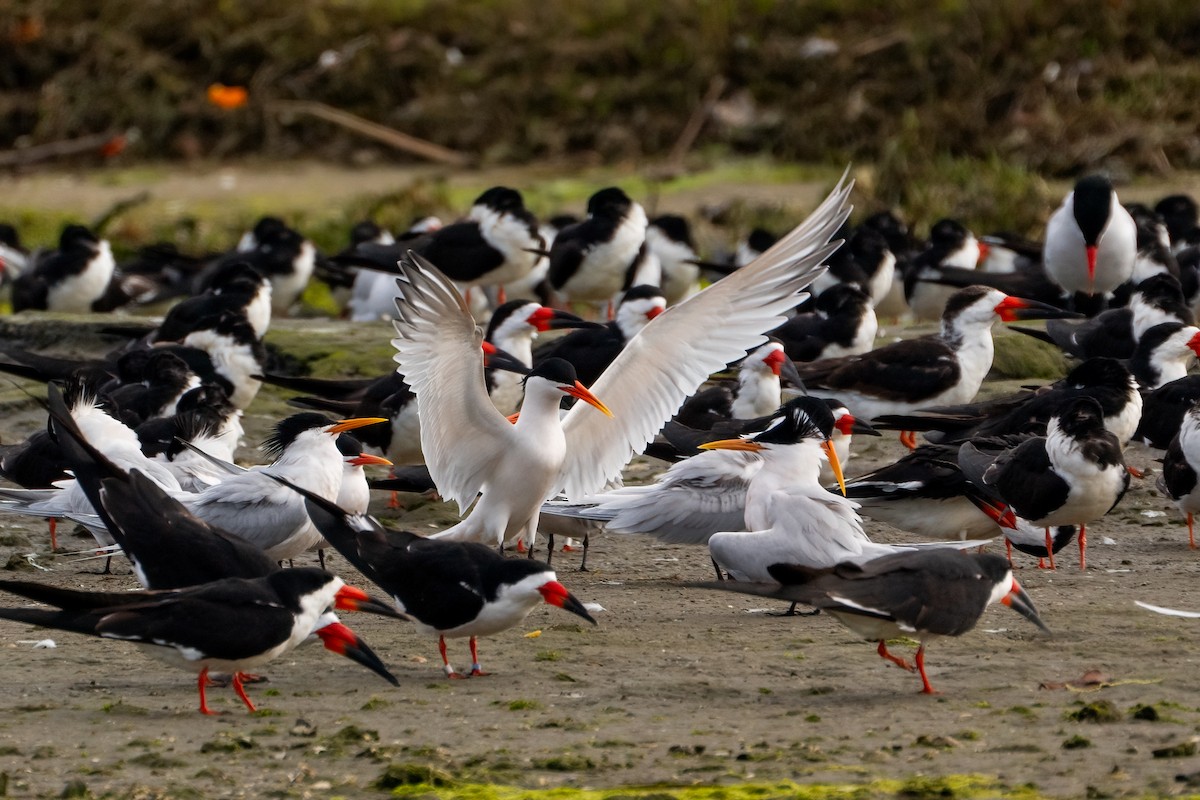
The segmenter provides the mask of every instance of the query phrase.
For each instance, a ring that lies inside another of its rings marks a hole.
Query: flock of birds
[[[1153,208],[1122,205],[1107,178],[1080,179],[1048,222],[1044,244],[1001,235],[978,238],[953,219],[934,224],[929,243],[917,243],[894,213],[874,214],[852,227],[845,177],[805,222],[778,239],[757,230],[726,264],[701,261],[682,217],[648,218],[641,206],[616,187],[592,195],[585,219],[538,223],[512,188],[491,188],[454,224],[424,218],[399,238],[363,222],[344,252],[328,257],[279,219],[264,218],[228,253],[195,259],[158,245],[117,268],[108,244],[80,226],[67,227],[56,250],[27,253],[11,228],[0,226],[0,263],[15,307],[88,312],[182,295],[156,327],[112,326],[128,343],[101,360],[65,360],[0,343],[0,370],[48,383],[46,428],[0,451],[0,513],[49,518],[72,521],[92,532],[101,551],[126,555],[143,592],[81,592],[29,582],[0,581],[0,588],[43,606],[0,608],[0,617],[137,644],[198,676],[201,712],[214,675],[227,673],[245,705],[248,674],[314,635],[394,683],[384,663],[332,612],[357,610],[405,618],[438,638],[445,673],[455,679],[445,639],[468,638],[472,675],[483,675],[476,638],[511,628],[542,602],[596,621],[533,553],[537,534],[584,540],[604,531],[707,546],[718,580],[694,584],[808,604],[878,644],[878,655],[927,679],[925,642],[970,631],[988,604],[999,601],[1046,629],[1012,572],[1012,547],[1048,562],[1075,538],[1085,568],[1086,526],[1115,508],[1131,482],[1123,446],[1132,440],[1165,450],[1160,490],[1191,520],[1200,507],[1200,377],[1187,374],[1200,346],[1193,310],[1200,297],[1200,232],[1195,201],[1177,194]],[[374,379],[320,380],[270,374],[261,341],[273,314],[286,313],[314,275],[342,291],[351,320],[393,320],[396,368]],[[1001,397],[975,400],[993,359],[993,324],[1046,319],[1045,328],[1019,328],[1079,360],[1063,380]],[[428,537],[384,527],[367,514],[372,489],[431,491],[460,507],[462,522]],[[243,413],[265,380],[296,392],[300,412],[280,421],[261,448],[271,463],[246,469],[234,463]],[[853,434],[877,435],[896,429],[910,453],[863,476],[845,478]],[[332,546],[393,601],[384,604],[321,568],[283,568],[282,563]],[[934,335],[875,346],[880,315],[939,319]],[[622,470],[641,453],[670,463],[653,484],[622,486]],[[897,546],[870,541],[860,514],[908,532],[921,541]],[[920,640],[914,663],[888,652],[886,641],[901,635]],[[978,552],[979,544],[1001,536],[1008,557]],[[367,480],[368,465],[392,466],[389,479]]]

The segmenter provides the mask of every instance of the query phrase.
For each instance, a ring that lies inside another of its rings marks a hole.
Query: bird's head
[[[578,380],[573,366],[567,360],[556,358],[549,358],[534,367],[525,378],[526,391],[529,391],[530,385],[547,384],[568,395],[587,403],[611,418],[613,414],[593,393]]]

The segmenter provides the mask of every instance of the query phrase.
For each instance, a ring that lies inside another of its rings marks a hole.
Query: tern
[[[653,318],[594,384],[595,394],[577,384],[566,362],[551,360],[538,365],[527,378],[524,404],[515,425],[494,409],[484,388],[480,332],[454,285],[431,264],[413,252],[401,265],[395,339],[397,369],[412,387],[420,411],[422,450],[439,493],[471,514],[438,537],[501,544],[520,535],[532,542],[541,504],[561,492],[570,500],[598,490],[616,476],[633,455],[640,453],[684,400],[711,374],[766,340],[765,332],[779,325],[838,244],[828,242],[849,213],[846,201],[851,184],[844,179],[810,218],[755,262]],[[585,399],[559,420],[559,405],[564,392]]]

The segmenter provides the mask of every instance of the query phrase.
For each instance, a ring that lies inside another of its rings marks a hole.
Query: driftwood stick
[[[371,121],[350,113],[316,101],[275,101],[269,104],[271,110],[282,115],[291,114],[305,114],[330,122],[398,149],[426,159],[456,166],[464,166],[471,160],[467,155]]]

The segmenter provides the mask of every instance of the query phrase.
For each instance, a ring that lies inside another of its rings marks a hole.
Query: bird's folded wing
[[[611,420],[585,404],[576,404],[563,421],[568,449],[558,484],[551,496],[561,490],[570,500],[595,491],[620,471],[633,455],[642,452],[664,424],[707,377],[767,340],[765,334],[783,322],[785,313],[802,299],[801,291],[822,273],[825,260],[841,243],[829,243],[850,212],[846,201],[853,184],[845,177],[808,219],[752,263],[657,316],[627,346],[590,389],[615,415]]]
[[[512,427],[490,402],[483,379],[482,336],[465,303],[449,279],[418,254],[411,253],[401,262],[395,326],[397,336],[391,341],[396,350],[397,370],[413,389],[421,422],[422,450],[433,481],[442,497],[457,503],[463,512],[473,503],[512,436]]]

